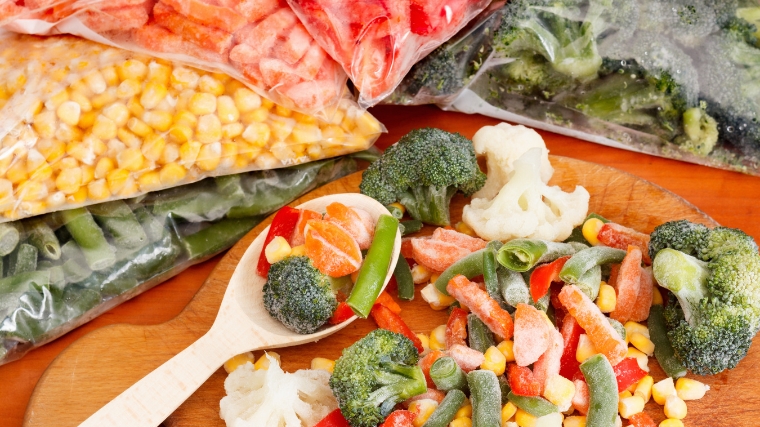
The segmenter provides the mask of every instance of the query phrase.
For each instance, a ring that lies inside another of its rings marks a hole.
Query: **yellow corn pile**
[[[140,55],[72,37],[4,36],[0,51],[0,106],[0,222],[56,210],[116,199],[199,180],[204,177],[286,166],[358,151],[369,147],[383,129],[374,117],[346,101],[319,119],[278,106],[226,75],[207,72]]]

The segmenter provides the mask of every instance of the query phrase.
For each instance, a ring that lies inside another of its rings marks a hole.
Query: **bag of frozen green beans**
[[[0,365],[18,359],[28,351],[49,342],[117,305],[175,275],[191,265],[202,261],[230,247],[272,212],[312,189],[357,170],[356,161],[348,156],[279,169],[258,171],[206,179],[192,184],[149,193],[130,199],[113,201],[0,224]]]

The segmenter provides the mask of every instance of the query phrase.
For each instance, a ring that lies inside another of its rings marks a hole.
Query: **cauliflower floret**
[[[293,373],[285,373],[274,358],[266,355],[270,362],[269,368],[265,370],[254,370],[253,365],[249,362],[239,367],[229,375],[225,381],[226,396],[220,400],[220,415],[229,427],[311,427],[338,407],[337,403],[328,384],[330,375],[326,370],[300,370]]]
[[[514,170],[508,181],[493,199],[483,198],[473,198],[470,204],[464,207],[462,219],[468,225],[483,239],[507,241],[516,238],[533,238],[549,240],[564,240],[571,234],[573,227],[582,223],[587,214],[590,193],[584,188],[578,185],[572,193],[566,193],[556,186],[548,186],[541,180],[541,149],[531,148],[514,162]]]
[[[500,123],[494,126],[485,126],[478,130],[473,138],[474,151],[480,156],[486,155],[488,172],[486,184],[472,197],[490,199],[494,198],[506,183],[510,174],[514,170],[513,162],[531,148],[537,147],[541,149],[541,180],[547,184],[553,173],[553,168],[548,157],[549,152],[541,136],[534,130],[520,125],[514,126],[507,123]]]

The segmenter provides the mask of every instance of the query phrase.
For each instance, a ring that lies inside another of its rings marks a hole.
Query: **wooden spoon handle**
[[[81,424],[80,427],[122,426],[127,427],[154,427],[160,424],[215,372],[225,361],[235,354],[234,350],[220,344],[213,329],[195,342],[133,385],[100,409]]]

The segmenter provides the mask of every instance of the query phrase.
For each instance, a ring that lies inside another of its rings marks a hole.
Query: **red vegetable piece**
[[[567,311],[560,301],[559,298],[559,294],[561,290],[565,283],[554,282],[550,288],[550,303],[554,309],[556,326],[561,330],[563,322],[567,314]]]
[[[450,348],[456,344],[467,345],[466,341],[467,335],[467,318],[468,312],[462,308],[455,307],[452,310],[446,325],[445,342],[446,348]]]
[[[430,376],[430,369],[433,363],[438,359],[446,355],[441,351],[433,350],[427,354],[420,359],[419,365],[425,376],[428,388],[434,388],[435,384]]]
[[[342,323],[355,315],[351,307],[344,301],[339,302],[337,307],[329,321],[330,324],[336,325]]]
[[[400,314],[401,308],[399,305],[391,296],[387,291],[382,291],[378,296],[374,304],[382,304],[396,314]]]
[[[371,215],[366,211],[362,209],[349,207],[339,202],[334,202],[325,207],[326,211],[325,219],[342,227],[357,241],[361,249],[369,249],[374,234],[375,222]]]
[[[614,310],[610,313],[609,317],[623,323],[627,322],[631,317],[638,296],[641,279],[641,268],[642,252],[637,246],[628,246],[628,251],[622,262],[617,278],[617,301]]]
[[[412,422],[415,417],[413,413],[407,410],[396,410],[389,414],[386,418],[384,422],[379,427],[411,427],[413,426]]]
[[[411,0],[410,5],[410,26],[413,33],[424,36],[435,37],[451,28],[458,26],[465,15],[468,1],[464,0],[437,0],[433,1],[427,0]]]
[[[326,416],[316,424],[315,423],[314,427],[350,427],[349,423],[343,416],[339,409],[335,409]]]
[[[433,400],[440,404],[442,402],[446,395],[444,392],[432,387],[428,387],[426,392],[412,397],[402,402],[401,406],[408,408],[410,404],[415,401],[424,400],[428,399]]]
[[[139,28],[145,25],[149,19],[148,11],[143,4],[129,6],[101,8],[100,10],[87,10],[78,16],[87,27],[98,33],[114,30],[125,30]]]
[[[246,19],[233,9],[208,1],[198,0],[161,0],[161,2],[170,6],[177,12],[187,17],[191,20],[199,24],[218,28],[231,33],[236,31],[248,23]]]
[[[448,282],[447,286],[447,290],[449,294],[465,305],[482,321],[487,325],[490,330],[498,335],[505,340],[512,338],[514,331],[514,324],[511,315],[505,310],[500,307],[497,301],[490,297],[486,291],[473,282],[470,282],[464,275],[457,275]]]
[[[229,2],[228,7],[230,6],[234,7],[246,18],[248,22],[255,22],[269,15],[282,6],[284,2],[277,0],[234,0]]]
[[[650,238],[648,234],[642,233],[630,228],[614,223],[610,222],[604,224],[601,228],[597,236],[598,241],[607,246],[619,249],[626,250],[629,245],[637,246],[644,252],[643,256],[643,260],[647,265],[651,265],[651,260],[648,254],[648,250]]]
[[[171,7],[163,3],[159,2],[154,6],[153,15],[155,22],[188,41],[218,54],[226,54],[232,47],[233,39],[233,35],[226,31],[220,29],[199,24],[174,11]]]
[[[418,237],[413,238],[409,237],[402,238],[400,253],[401,256],[408,259],[414,259],[414,255],[412,243],[412,239],[418,239]]]
[[[575,379],[573,380],[575,387],[575,393],[571,401],[572,407],[580,413],[584,415],[588,413],[590,402],[590,397],[588,387],[586,382],[582,379]]]
[[[378,325],[380,328],[385,329],[402,334],[412,341],[419,352],[424,350],[420,340],[411,330],[401,317],[382,304],[375,304],[370,313],[373,319]]]
[[[285,206],[276,213],[273,219],[263,245],[261,254],[258,261],[257,272],[261,277],[267,277],[268,272],[271,265],[266,258],[265,249],[270,242],[276,237],[280,236],[289,239],[293,234],[300,215],[300,210],[287,206]]]
[[[618,392],[621,392],[637,382],[647,375],[647,372],[641,369],[638,364],[636,358],[629,357],[624,359],[613,367],[613,371],[615,372],[618,388]]]
[[[519,365],[513,363],[508,365],[508,382],[512,392],[519,395],[526,396],[539,396],[541,392],[542,386],[534,377],[533,372],[527,367],[517,366]]]
[[[562,357],[560,364],[560,375],[568,379],[573,380],[577,375],[581,374],[580,368],[580,364],[577,360],[576,353],[580,337],[584,332],[583,328],[581,327],[572,315],[568,314],[563,318],[562,327],[560,331],[562,335],[564,344]]]
[[[654,291],[654,279],[652,269],[651,267],[641,268],[641,277],[638,296],[629,319],[636,322],[640,322],[646,320],[649,316],[650,308],[652,304]]]
[[[643,412],[638,413],[633,415],[628,419],[631,427],[657,427],[657,425],[654,421],[647,413]]]
[[[564,341],[563,337],[559,331],[552,329],[551,334],[552,340],[549,347],[539,358],[533,365],[533,371],[535,380],[541,385],[541,394],[545,389],[546,381],[550,378],[560,373],[561,365],[561,360],[563,355],[564,345]]]
[[[553,282],[559,281],[559,273],[564,265],[571,256],[563,256],[549,263],[543,264],[535,268],[531,274],[530,279],[530,292],[534,301],[537,301],[544,296],[545,296]]]

